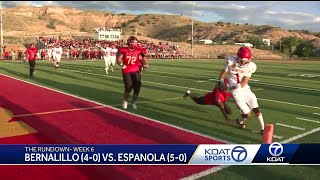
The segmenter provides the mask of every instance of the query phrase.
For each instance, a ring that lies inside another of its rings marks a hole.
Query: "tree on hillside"
[[[300,57],[308,57],[313,55],[313,51],[315,48],[313,44],[312,45],[311,41],[301,41],[301,42],[297,47],[295,53],[297,55]]]
[[[80,24],[80,31],[83,32],[90,32],[88,33],[92,32],[92,26],[91,28],[89,24],[90,20],[90,19],[85,18],[85,20],[84,18]]]
[[[46,25],[46,27],[52,29],[56,29],[56,27],[54,21],[50,21],[49,24]]]
[[[294,52],[296,48],[300,43],[302,40],[302,39],[292,36],[288,37],[285,37],[281,38],[281,40],[277,42],[276,46],[274,47],[277,49],[282,51],[280,52],[287,54],[287,55],[291,55],[295,53]],[[281,43],[281,48],[280,46]]]
[[[265,44],[262,39],[262,38],[251,35],[248,35],[247,37],[247,41],[245,41],[254,45],[254,47],[261,49],[259,48],[262,48],[264,45],[265,47]]]

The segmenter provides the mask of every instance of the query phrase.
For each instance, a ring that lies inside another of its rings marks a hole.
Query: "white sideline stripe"
[[[320,131],[320,127],[313,129],[307,132],[294,136],[288,139],[281,142],[282,143],[289,143],[296,140],[311,134],[316,132]]]
[[[285,127],[299,130],[303,130],[302,131],[306,129],[304,128],[298,127],[284,124],[280,123],[276,123],[276,125]]]
[[[320,113],[314,113],[312,114],[319,115],[320,117]]]
[[[304,118],[297,117],[295,118],[301,120],[315,123],[319,123],[320,125],[320,121],[308,119]]]
[[[220,166],[217,166],[201,172],[196,174],[194,174],[190,176],[183,178],[180,179],[182,180],[192,180],[197,179],[210,174],[213,173],[217,172],[230,166],[231,165],[224,165]]]
[[[185,89],[196,90],[205,92],[209,92],[209,90],[198,89],[196,88],[191,88],[180,86],[172,85],[168,84],[160,83],[149,81],[141,81],[144,82],[154,84],[162,85],[172,87],[182,88]],[[256,98],[258,99],[266,101],[275,102],[279,103],[292,105],[311,108],[317,109],[320,109],[320,107],[311,106],[298,104],[286,102],[273,100],[260,98]],[[97,75],[95,76],[109,77],[119,79],[123,79],[120,77],[113,76],[107,75],[102,75],[98,74],[90,73],[74,70],[68,69],[64,69],[66,70],[81,73],[86,74]]]
[[[199,82],[207,82],[205,81],[196,81]]]
[[[171,127],[184,131],[200,136],[204,137],[217,141],[223,142],[228,144],[232,144],[232,142],[212,137],[211,136],[200,133],[180,127],[163,122],[162,122],[158,120],[147,117],[140,115],[136,114],[126,111],[113,107],[112,106],[101,103],[91,100],[74,95],[61,91],[51,88],[40,85],[23,80],[13,77],[0,73],[0,75],[2,75],[16,80],[24,82],[30,84],[40,87],[66,95],[80,99],[86,101],[98,104],[112,109],[118,111],[145,119],[151,121]]]

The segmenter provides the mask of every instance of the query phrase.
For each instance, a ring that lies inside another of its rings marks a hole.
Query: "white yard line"
[[[279,143],[289,143],[293,141],[297,140],[301,138],[316,132],[320,131],[320,127],[313,129],[307,132],[294,136],[288,139],[281,142]]]
[[[253,91],[264,90],[263,88],[258,88],[256,89],[254,88],[252,89]]]
[[[319,115],[320,117],[320,113],[314,113],[312,114]]]
[[[320,121],[308,119],[304,118],[296,117],[296,119],[306,121],[320,124]]]
[[[279,139],[283,139],[283,136],[273,135],[274,138]]]
[[[299,104],[287,102],[280,101],[267,99],[260,98],[256,98],[260,100],[274,102],[284,104],[292,105],[304,107],[316,109],[320,109],[320,107],[305,105]]]
[[[304,128],[298,127],[285,124],[280,123],[276,123],[276,125],[289,128],[300,130],[304,131],[306,129]]]
[[[258,82],[260,83],[256,82],[254,83],[258,84],[267,85],[269,86],[282,87],[296,89],[304,90],[308,90],[313,91],[320,92],[320,90],[319,89],[307,88],[297,87],[293,86],[281,85],[273,84]]]
[[[274,135],[273,134],[273,138],[280,139],[284,138],[282,137],[284,136]],[[252,132],[256,133],[260,133],[260,131],[254,130],[251,129]]]
[[[299,87],[284,85],[273,84],[260,82],[261,81],[257,82],[259,80],[254,80],[252,81],[256,81],[252,83],[266,85],[270,86],[281,87],[296,89],[307,90],[320,92],[320,89],[316,89],[310,88]],[[161,74],[162,73],[177,75],[184,75],[192,77],[200,77],[207,78],[207,77],[199,75],[194,75],[180,74],[176,73],[164,72],[162,70]],[[214,78],[210,78],[209,81],[214,81],[219,79]],[[157,72],[155,71],[149,71],[152,72]]]

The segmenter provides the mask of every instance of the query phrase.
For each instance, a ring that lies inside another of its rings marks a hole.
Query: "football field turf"
[[[191,99],[183,99],[182,96],[187,89],[201,96],[211,90],[225,61],[219,60],[151,60],[148,71],[142,73],[142,87],[138,104],[138,110],[132,110],[130,104],[127,111],[136,114],[206,135],[225,142],[242,144],[251,143],[261,143],[261,136],[258,132],[259,126],[257,119],[253,116],[246,122],[247,130],[239,129],[226,124],[217,107],[196,105]],[[320,62],[286,61],[255,61],[258,68],[250,82],[251,89],[257,96],[266,124],[271,123],[275,125],[273,141],[292,143],[320,143],[320,109],[319,105],[320,99]],[[120,69],[117,65],[114,72],[106,76],[103,61],[62,61],[60,69],[54,69],[52,63],[45,61],[37,61],[34,79],[29,79],[27,63],[19,62],[2,62],[0,64],[0,73],[26,81],[114,107],[121,109],[123,85]],[[193,174],[191,178],[201,177],[205,179],[285,179],[317,179],[320,175],[319,166],[231,166],[215,173],[216,169],[210,169],[199,174]],[[236,118],[240,114],[232,100],[228,102],[232,108],[233,112],[232,119]],[[150,130],[147,125],[145,130],[141,128],[137,130],[152,134],[155,139],[158,132]],[[50,113],[61,108],[40,111]],[[55,117],[62,116],[63,112],[54,112]],[[25,98],[22,90],[17,96]],[[127,121],[128,126],[132,125],[132,121]],[[63,138],[63,132],[59,132],[61,137]],[[5,87],[5,82],[0,84]],[[120,125],[110,121],[114,125]],[[126,126],[125,122],[120,126]],[[38,111],[29,113],[40,113]],[[57,107],[62,106],[62,102]]]

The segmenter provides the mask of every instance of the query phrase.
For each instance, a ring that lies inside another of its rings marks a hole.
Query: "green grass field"
[[[129,105],[128,111],[191,130],[233,143],[243,144],[250,143],[260,144],[262,138],[258,132],[259,126],[257,119],[253,116],[246,122],[247,130],[239,129],[226,124],[217,107],[196,105],[191,99],[182,99],[184,92],[189,89],[198,95],[202,95],[211,90],[219,75],[219,71],[223,68],[224,60],[151,60],[148,71],[142,73],[142,87],[138,104],[138,110],[133,111]],[[275,128],[273,141],[292,143],[320,143],[320,109],[319,105],[320,99],[320,62],[286,61],[255,61],[258,68],[250,83],[251,88],[258,98],[265,122],[275,124]],[[11,76],[72,94],[116,107],[121,109],[123,86],[122,76],[118,65],[113,73],[106,75],[103,61],[62,61],[60,69],[55,69],[49,61],[37,61],[35,73],[35,79],[29,79],[29,67],[28,63],[1,61],[0,66],[0,72]],[[318,179],[320,172],[319,166],[232,166],[215,173],[207,175],[202,179],[293,179]],[[232,118],[239,117],[239,112],[231,99],[229,103],[233,111]]]

